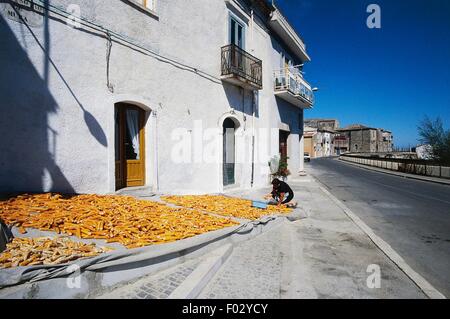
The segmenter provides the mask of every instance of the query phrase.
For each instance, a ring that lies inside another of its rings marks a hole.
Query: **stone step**
[[[155,274],[143,277],[133,282],[115,288],[109,291],[100,294],[95,297],[97,299],[192,299],[197,297],[209,281],[220,268],[231,253],[233,245],[227,244],[201,257],[190,260]]]

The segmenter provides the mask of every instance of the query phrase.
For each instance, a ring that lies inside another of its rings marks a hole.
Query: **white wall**
[[[203,71],[212,76],[203,76],[187,68],[162,61],[154,56],[123,43],[112,42],[109,78],[113,93],[107,88],[107,40],[105,34],[86,26],[77,29],[67,25],[65,19],[52,15],[47,24],[28,28],[22,24],[9,19],[2,13],[0,20],[0,64],[0,93],[3,98],[0,132],[5,141],[0,154],[0,191],[54,191],[88,193],[92,192],[105,193],[114,191],[114,103],[123,101],[133,103],[145,109],[148,117],[146,127],[146,183],[164,192],[202,193],[222,191],[222,163],[174,163],[171,155],[175,141],[171,137],[173,130],[185,128],[186,132],[195,131],[197,121],[201,119],[203,128],[220,128],[223,120],[235,109],[234,117],[240,124],[239,134],[248,136],[255,124],[257,153],[262,149],[268,149],[270,154],[255,165],[254,186],[267,185],[269,171],[266,163],[272,155],[278,154],[278,136],[258,136],[260,128],[279,128],[284,122],[292,129],[289,144],[290,168],[293,173],[302,168],[298,123],[301,110],[275,97],[273,93],[272,71],[278,67],[279,61],[275,64],[273,42],[267,31],[255,24],[252,37],[250,26],[247,30],[248,50],[263,61],[264,90],[260,91],[256,118],[252,120],[252,92],[220,82],[220,48],[228,43],[228,9],[224,1],[178,0],[158,1],[158,18],[140,11],[123,1],[58,0],[50,3],[65,8],[70,4],[79,4],[82,16],[133,41],[161,55]],[[251,187],[251,162],[238,165],[236,180],[241,188]],[[244,143],[251,154],[251,136]],[[42,47],[47,50],[51,62],[47,59]]]

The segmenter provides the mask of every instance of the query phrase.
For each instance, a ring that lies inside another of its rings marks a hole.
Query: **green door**
[[[234,121],[230,119],[225,119],[223,126],[223,182],[224,186],[231,185],[235,184],[235,125]]]

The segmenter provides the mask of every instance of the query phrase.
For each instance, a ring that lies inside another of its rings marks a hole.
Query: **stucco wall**
[[[162,56],[196,68],[204,73],[195,72],[113,39],[109,59],[109,89],[107,75],[107,35],[88,26],[72,27],[62,17],[51,14],[40,26],[27,26],[7,18],[2,10],[0,21],[0,64],[0,93],[3,98],[1,108],[0,133],[4,141],[0,155],[0,191],[56,191],[86,193],[94,192],[105,193],[115,191],[114,164],[114,103],[125,101],[135,104],[146,110],[146,184],[163,191],[202,193],[222,191],[222,168],[220,151],[218,162],[206,163],[200,160],[197,153],[193,154],[193,161],[186,163],[174,162],[172,154],[174,145],[173,132],[185,131],[187,135],[196,134],[198,128],[219,128],[232,109],[240,127],[237,134],[243,135],[242,148],[251,154],[251,131],[256,133],[256,153],[264,154],[255,165],[254,184],[260,187],[268,182],[267,160],[278,152],[278,136],[265,136],[262,132],[271,128],[278,129],[283,122],[291,128],[289,143],[290,168],[293,173],[300,169],[300,109],[274,97],[272,79],[274,55],[273,42],[267,31],[255,24],[252,36],[247,35],[249,51],[263,61],[264,89],[259,92],[256,108],[256,118],[252,118],[253,92],[220,82],[220,47],[228,43],[228,15],[230,9],[223,0],[205,1],[158,1],[158,17],[136,9],[125,1],[58,0],[51,3],[64,9],[70,4],[79,4],[82,17],[119,34]],[[239,187],[251,187],[251,162],[237,164],[236,180]]]
[[[350,131],[350,152],[376,152],[377,144],[377,139],[376,130],[363,129],[365,130],[356,130]]]

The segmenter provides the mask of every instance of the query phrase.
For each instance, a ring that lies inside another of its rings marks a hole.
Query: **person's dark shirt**
[[[278,193],[280,194],[283,193],[288,193],[293,194],[293,192],[289,185],[286,183],[282,181],[281,180],[278,186],[274,186],[274,190]]]

